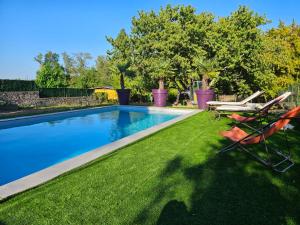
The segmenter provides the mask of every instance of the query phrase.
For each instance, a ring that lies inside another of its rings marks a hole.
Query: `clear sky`
[[[240,5],[245,5],[262,15],[266,15],[272,22],[267,28],[278,25],[279,18],[289,24],[294,19],[300,24],[300,0],[185,0],[180,1],[172,0],[60,0],[0,0],[0,79],[9,78],[34,79],[38,65],[33,59],[39,52],[44,53],[49,50],[59,53],[66,52],[70,53],[83,52],[89,52],[94,57],[105,54],[110,45],[106,42],[105,35],[115,37],[121,28],[130,29],[131,22],[131,18],[136,15],[138,10],[157,10],[162,6],[169,4],[175,5],[178,4],[191,5],[195,7],[198,13],[204,11],[212,12],[217,16],[227,16]]]

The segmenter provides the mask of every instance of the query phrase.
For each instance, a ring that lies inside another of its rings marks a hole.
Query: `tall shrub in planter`
[[[213,100],[214,94],[215,94],[211,87],[215,82],[217,78],[219,73],[216,61],[213,59],[207,59],[199,57],[195,59],[194,63],[196,70],[196,72],[198,72],[201,78],[201,84],[202,82],[201,89],[200,89],[196,91],[197,98],[198,108],[203,109],[209,108],[208,107],[207,102]]]
[[[161,8],[159,12],[152,11],[148,12],[140,11],[138,16],[133,18],[132,23],[131,37],[132,37],[134,49],[134,63],[138,69],[138,74],[139,74],[145,77],[149,77],[159,83],[158,88],[152,91],[154,98],[155,105],[160,106],[164,106],[167,93],[164,86],[170,86],[171,82],[174,86],[173,88],[186,90],[188,85],[190,82],[187,76],[189,70],[191,66],[191,59],[195,51],[195,42],[200,40],[193,37],[198,31],[193,26],[197,21],[195,11],[195,9],[190,6],[177,6],[173,7],[168,4],[165,8]]]
[[[117,89],[119,104],[124,105],[125,105],[129,104],[130,90],[125,88],[125,81],[124,81],[126,76],[133,76],[133,72],[134,71],[130,70],[131,62],[131,42],[130,38],[126,33],[124,29],[123,28],[115,39],[114,39],[110,37],[107,38],[108,42],[112,45],[113,49],[110,51],[108,51],[108,55],[110,60],[111,66],[111,68],[113,72],[118,74],[119,76],[120,85],[120,89]]]
[[[166,105],[167,98],[168,92],[165,88],[165,81],[169,79],[173,74],[170,60],[165,59],[161,58],[157,58],[152,60],[150,75],[152,78],[158,82],[158,89],[152,89],[152,93],[154,100],[154,105],[158,107],[162,107]]]

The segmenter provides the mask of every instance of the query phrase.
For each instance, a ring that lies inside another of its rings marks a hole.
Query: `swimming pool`
[[[173,119],[185,113],[184,111],[176,111],[150,110],[146,107],[127,107],[114,106],[85,110],[80,110],[71,112],[57,113],[49,115],[35,116],[27,118],[0,121],[0,185],[3,185],[33,173],[79,155],[108,144],[146,129]]]

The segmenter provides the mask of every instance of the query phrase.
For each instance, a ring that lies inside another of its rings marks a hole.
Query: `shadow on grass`
[[[298,163],[286,173],[282,174],[276,173],[269,170],[254,160],[243,152],[233,151],[228,153],[217,155],[213,154],[208,160],[203,163],[189,167],[181,162],[185,159],[178,156],[171,160],[162,172],[160,181],[154,191],[157,192],[156,198],[145,208],[143,209],[134,222],[138,224],[145,224],[152,208],[168,199],[161,212],[156,224],[159,225],[178,225],[207,224],[211,225],[228,224],[268,224],[272,225],[281,224],[300,224],[300,168]],[[176,173],[182,173],[187,181],[192,183],[193,189],[190,194],[188,203],[178,199],[170,199],[170,193],[178,184],[175,177],[172,181],[172,176]],[[294,159],[299,163],[299,143],[299,132],[291,136]],[[283,139],[281,135],[277,135],[272,141],[275,146],[281,146]],[[219,150],[219,146],[209,146],[209,148]],[[228,141],[222,141],[222,146],[226,146]]]

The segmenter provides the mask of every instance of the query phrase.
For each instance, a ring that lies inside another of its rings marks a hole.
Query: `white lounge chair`
[[[262,105],[258,103],[246,103],[246,104],[241,106],[233,105],[224,105],[216,107],[216,111],[222,111],[241,112],[256,112],[268,110],[274,105],[282,102],[283,101],[293,93],[290,92],[285,92],[285,93],[270,101]]]
[[[230,102],[214,101],[208,101],[207,103],[210,107],[217,106],[226,105],[235,106],[239,106],[244,105],[255,98],[256,98],[265,92],[263,91],[258,91],[256,92],[250,96],[246,98],[242,101],[236,102]]]

